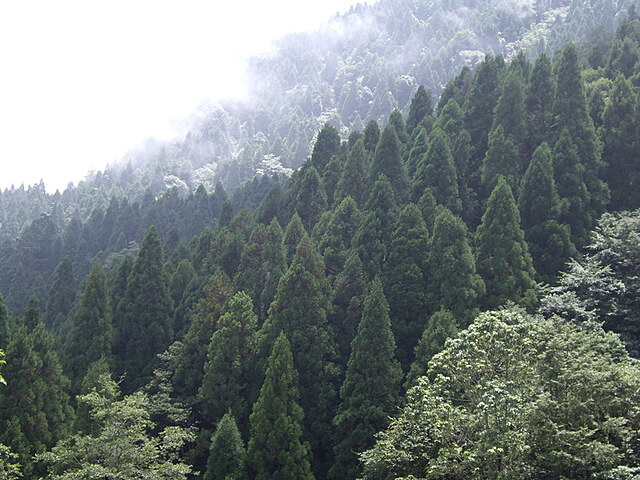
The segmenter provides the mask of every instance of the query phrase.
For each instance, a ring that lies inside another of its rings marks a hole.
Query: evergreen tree
[[[410,178],[414,177],[417,169],[421,162],[423,157],[427,152],[428,147],[427,140],[427,133],[424,128],[420,128],[413,136],[413,143],[409,144],[406,154],[406,159],[407,173]]]
[[[281,332],[274,344],[267,365],[264,381],[250,418],[251,432],[247,455],[248,463],[256,480],[311,480],[315,478],[310,468],[308,444],[303,441],[302,422],[305,414],[298,402],[299,395],[297,386],[298,374],[295,368],[290,345],[285,334]]]
[[[341,401],[334,420],[339,440],[335,448],[336,460],[329,474],[331,478],[356,478],[360,471],[357,453],[373,446],[374,434],[387,426],[391,414],[398,404],[399,383],[402,377],[400,365],[395,358],[395,343],[388,311],[388,307],[383,291],[382,282],[377,277],[369,287],[365,298],[362,319],[359,324],[357,333],[352,343],[352,350],[349,359],[345,379],[340,391]]]
[[[341,154],[340,146],[341,144],[339,134],[335,127],[328,123],[326,123],[318,134],[311,157],[311,164],[321,176],[323,175],[328,164],[333,156]]]
[[[73,390],[77,392],[81,381],[84,377],[88,366],[102,358],[110,359],[114,333],[111,318],[111,310],[102,266],[99,262],[95,262],[87,279],[78,309],[74,313],[71,328],[65,344],[63,357],[65,368],[72,382]]]
[[[522,181],[522,189],[518,203],[525,235],[533,260],[535,269],[541,279],[547,282],[551,282],[569,258],[577,253],[570,239],[570,228],[557,222],[561,212],[561,206],[553,177],[554,173],[552,154],[547,144],[543,142],[534,153],[529,166]]]
[[[442,308],[430,317],[415,350],[415,358],[407,375],[405,386],[407,389],[415,385],[418,377],[426,375],[428,363],[433,356],[443,350],[447,339],[455,337],[457,334],[456,320],[450,311]]]
[[[0,292],[0,350],[6,349],[10,338],[11,332],[11,326],[9,314],[3,297]]]
[[[609,102],[606,106],[604,113],[603,137],[604,145],[602,157],[605,164],[605,178],[611,190],[611,208],[617,210],[634,209],[640,206],[640,194],[637,188],[637,182],[640,177],[640,167],[638,163],[638,141],[631,141],[636,137],[639,130],[637,109],[638,98],[630,81],[620,75],[615,79]]]
[[[352,197],[361,208],[366,198],[366,193],[368,186],[367,176],[368,168],[367,156],[363,139],[359,139],[353,146],[349,153],[341,176],[338,183],[334,197],[334,203],[338,203],[348,196]]]
[[[509,300],[529,308],[535,307],[536,299],[534,279],[535,273],[523,232],[520,227],[520,216],[510,187],[503,177],[499,177],[498,182],[488,201],[486,211],[482,218],[482,222],[477,231],[477,263],[478,271],[486,283],[486,295],[483,300],[483,308],[488,309],[496,308]]]
[[[264,286],[266,274],[264,263],[264,250],[266,238],[266,230],[265,226],[261,224],[257,224],[253,230],[248,243],[243,250],[238,270],[234,278],[234,284],[238,290],[242,290],[250,296],[254,301],[259,300]]]
[[[212,336],[208,348],[207,362],[204,368],[204,376],[198,394],[203,413],[210,422],[215,423],[229,410],[239,421],[242,430],[246,431],[246,427],[249,414],[250,390],[253,378],[252,367],[256,349],[257,318],[253,311],[253,305],[250,297],[245,292],[237,292],[229,301],[224,314],[218,319],[218,327]]]
[[[312,166],[306,169],[301,185],[296,198],[296,206],[295,210],[301,220],[303,225],[307,231],[311,231],[323,212],[327,207],[327,199],[321,179],[316,169]]]
[[[327,468],[331,453],[331,413],[335,407],[337,383],[339,370],[335,362],[337,355],[335,339],[327,321],[327,314],[329,307],[329,286],[324,274],[325,268],[322,259],[309,237],[305,236],[300,242],[291,265],[280,281],[275,299],[270,308],[268,318],[263,326],[260,342],[260,350],[263,359],[279,333],[284,332],[291,340],[295,363],[299,365],[301,404],[307,415],[305,422],[305,430],[312,443],[314,470],[321,472]]]
[[[414,131],[425,118],[433,115],[433,98],[431,92],[425,89],[421,84],[412,98],[406,124],[407,135],[412,136]]]
[[[225,227],[229,226],[233,217],[233,205],[230,199],[226,199],[222,205],[218,222],[219,225]]]
[[[487,193],[491,192],[495,188],[499,176],[503,176],[513,191],[518,193],[519,185],[519,180],[521,176],[521,168],[519,156],[517,149],[513,141],[512,137],[506,135],[501,123],[489,134],[489,146],[482,165],[481,172],[481,177],[484,188]]]
[[[57,266],[53,278],[53,282],[49,290],[46,308],[45,324],[51,329],[58,330],[63,323],[72,306],[75,299],[75,293],[72,263],[70,257],[65,257]]]
[[[369,177],[371,182],[375,182],[381,173],[389,179],[395,195],[396,202],[402,203],[408,198],[408,180],[401,154],[401,145],[396,133],[396,129],[391,125],[387,125],[383,131],[379,141],[371,164]]]
[[[258,305],[258,316],[262,321],[266,318],[268,309],[276,295],[277,287],[281,277],[286,271],[287,267],[286,252],[283,243],[284,236],[278,220],[273,219],[266,229],[266,237],[264,251],[264,262],[263,267],[266,273],[263,290],[260,295],[260,301]]]
[[[525,98],[523,73],[519,65],[512,64],[507,73],[505,78],[502,83],[502,91],[495,108],[492,130],[494,130],[500,125],[503,127],[505,136],[512,138],[516,147],[520,146],[523,142],[526,132],[526,126]]]
[[[261,223],[268,224],[272,219],[277,218],[280,222],[283,217],[282,213],[286,204],[286,199],[284,190],[279,182],[275,182],[261,203],[256,211],[256,220]]]
[[[123,389],[132,391],[144,384],[153,371],[155,356],[167,348],[173,337],[173,327],[170,316],[171,302],[163,269],[163,253],[156,227],[151,227],[146,233],[129,277],[126,292],[119,308],[123,315],[121,332],[116,332],[122,340],[123,351],[115,352],[120,363],[120,371],[126,373],[123,383]]]
[[[537,58],[532,71],[526,98],[527,116],[527,131],[528,135],[527,144],[527,151],[532,152],[544,141],[548,140],[548,133],[550,132],[553,121],[553,99],[555,87],[552,72],[551,60],[543,51]]]
[[[327,200],[327,205],[333,205],[335,200],[335,192],[339,181],[342,176],[344,165],[344,160],[342,155],[334,155],[328,164],[322,177],[322,184],[323,184]]]
[[[437,203],[444,205],[456,213],[460,213],[462,206],[459,194],[457,173],[448,139],[442,130],[435,128],[431,134],[427,153],[420,163],[412,184],[412,198],[416,203],[427,188],[432,192]]]
[[[231,413],[226,413],[220,421],[211,439],[210,450],[204,480],[247,480],[246,463],[246,451],[235,420]]]
[[[283,243],[286,252],[287,264],[290,264],[295,254],[298,245],[301,239],[306,235],[306,231],[299,216],[296,212],[292,217],[287,226],[284,233]]]
[[[320,252],[323,256],[325,263],[327,275],[336,275],[342,270],[351,242],[360,223],[361,215],[356,203],[351,197],[346,197],[329,216],[327,226],[318,244]]]
[[[391,247],[389,251],[389,258],[385,265],[384,273],[386,297],[388,299],[395,337],[398,348],[398,357],[403,367],[408,368],[416,341],[423,329],[423,316],[426,303],[425,291],[426,277],[425,279],[427,253],[429,249],[429,235],[420,211],[415,204],[410,203],[401,211],[391,238]]]
[[[366,126],[364,130],[364,146],[366,150],[369,154],[373,154],[379,141],[380,135],[380,130],[378,125],[375,120],[371,120]]]
[[[401,150],[408,141],[408,135],[406,130],[401,112],[396,108],[391,113],[389,117],[388,124],[394,127],[398,139],[401,145]]]
[[[431,243],[428,260],[429,301],[431,313],[442,308],[452,311],[456,319],[465,327],[477,313],[480,296],[485,293],[485,285],[481,278],[476,272],[476,265],[468,239],[468,232],[464,223],[460,218],[455,216],[445,207],[439,206],[436,210]]]
[[[180,307],[184,300],[185,294],[189,292],[188,287],[197,275],[192,263],[189,259],[182,259],[171,276],[168,287],[174,308],[174,328],[177,336],[182,337],[188,327],[179,313]]]

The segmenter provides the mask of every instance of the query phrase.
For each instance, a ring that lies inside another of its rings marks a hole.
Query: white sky
[[[177,133],[179,121],[194,113],[204,101],[243,94],[243,62],[248,57],[268,51],[273,40],[286,33],[313,29],[336,13],[346,11],[356,0],[176,0],[172,1],[112,0],[99,2],[92,0],[10,0],[0,2],[0,188],[37,183],[42,177],[49,192],[82,179],[90,169],[102,169],[148,137],[171,138]]]

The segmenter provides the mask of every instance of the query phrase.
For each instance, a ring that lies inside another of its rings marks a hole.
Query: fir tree
[[[226,413],[220,421],[211,439],[210,448],[206,471],[204,475],[204,480],[247,480],[246,463],[246,451],[235,420],[231,413]]]
[[[427,141],[427,133],[424,128],[420,128],[413,136],[413,143],[410,144],[406,154],[407,173],[410,178],[414,177],[417,169],[421,162],[423,157],[426,153],[428,148]]]
[[[303,440],[302,422],[305,414],[298,402],[299,395],[297,386],[298,374],[295,368],[290,345],[285,334],[281,332],[274,344],[267,365],[264,381],[250,418],[251,432],[247,455],[249,465],[255,480],[311,480],[315,478],[311,470],[309,460],[309,447]]]
[[[344,165],[344,160],[342,155],[334,155],[328,164],[322,177],[322,184],[323,184],[327,200],[327,205],[333,205],[335,200],[335,192],[339,181],[342,176]]]
[[[389,117],[388,124],[394,127],[396,134],[401,145],[401,150],[408,141],[408,135],[406,130],[401,112],[396,108],[391,113]]]
[[[520,146],[524,139],[526,131],[525,116],[525,98],[523,73],[520,67],[516,64],[512,64],[507,73],[505,78],[502,83],[502,91],[495,108],[492,130],[496,129],[499,124],[504,128],[504,135],[513,139],[515,145]]]
[[[431,92],[425,89],[421,84],[412,98],[406,124],[407,135],[412,136],[414,131],[425,118],[433,115],[433,98]]]
[[[379,141],[371,164],[369,177],[371,182],[375,182],[380,174],[385,175],[389,180],[394,191],[396,202],[402,203],[408,198],[408,180],[401,154],[401,145],[396,133],[396,129],[391,125],[387,125],[383,131]]]
[[[58,330],[64,322],[66,316],[70,311],[75,298],[75,293],[72,263],[70,257],[65,257],[58,265],[54,273],[53,282],[49,290],[46,308],[45,324],[51,329]]]
[[[295,254],[298,245],[301,239],[306,235],[306,231],[302,223],[300,216],[296,212],[292,217],[287,226],[284,233],[283,244],[286,252],[287,264],[290,264]]]
[[[546,141],[553,122],[552,110],[553,106],[553,98],[555,87],[552,72],[551,60],[543,51],[537,58],[531,74],[530,84],[527,90],[526,102],[527,112],[527,131],[528,135],[527,144],[527,151],[532,152],[544,141]]]
[[[313,149],[311,157],[311,164],[321,176],[323,175],[328,164],[333,156],[340,154],[340,138],[338,132],[335,127],[328,123],[326,123],[320,131]]]
[[[511,136],[506,135],[501,123],[489,134],[489,146],[482,165],[481,172],[481,177],[484,188],[487,193],[491,192],[495,188],[499,176],[503,176],[506,180],[513,191],[518,193],[519,181],[521,175],[519,154]]]
[[[213,423],[217,422],[228,409],[239,420],[242,430],[246,430],[249,413],[250,390],[253,377],[252,368],[256,347],[257,318],[253,311],[253,305],[250,297],[245,292],[238,292],[230,299],[223,315],[219,318],[217,330],[213,333],[208,348],[207,362],[204,368],[204,376],[198,394],[204,416]]]
[[[486,283],[486,295],[483,300],[483,308],[488,309],[496,308],[509,300],[529,308],[535,307],[536,299],[534,280],[535,273],[520,224],[520,216],[510,187],[503,177],[499,177],[498,182],[488,201],[486,211],[482,218],[482,222],[477,231],[477,261],[478,271]]]
[[[365,297],[362,318],[359,324],[357,333],[352,343],[352,350],[349,359],[345,379],[340,391],[341,401],[334,420],[339,440],[335,447],[336,460],[329,474],[330,478],[357,478],[361,468],[356,454],[371,447],[374,442],[374,434],[387,426],[390,416],[398,404],[398,391],[402,373],[399,362],[395,359],[395,343],[390,321],[387,304],[380,279],[376,278],[371,284]]]
[[[102,266],[99,262],[95,262],[92,268],[83,291],[78,309],[74,312],[71,329],[64,347],[64,360],[65,368],[77,393],[79,384],[85,375],[87,366],[103,358],[110,359],[114,333],[111,318],[111,310]]]
[[[366,126],[364,130],[364,146],[366,150],[369,154],[373,154],[379,141],[380,135],[380,130],[378,125],[375,120],[371,120]]]
[[[323,212],[327,207],[327,199],[321,179],[316,169],[312,166],[307,168],[302,181],[301,186],[296,198],[296,205],[295,212],[299,215],[303,225],[307,231],[311,231]]]
[[[250,296],[254,301],[259,300],[265,283],[266,272],[264,269],[264,250],[266,238],[266,230],[265,226],[261,224],[257,224],[253,230],[248,243],[243,250],[238,270],[234,278],[234,284],[238,290],[242,290]]]
[[[336,189],[334,203],[338,203],[348,196],[352,197],[361,208],[366,198],[366,193],[368,185],[367,177],[368,167],[368,163],[363,139],[359,139],[353,146],[349,153]]]
[[[260,295],[260,301],[258,305],[258,315],[261,320],[265,319],[267,315],[267,310],[275,297],[279,280],[286,271],[287,267],[286,252],[283,243],[284,236],[278,220],[273,219],[266,229],[266,237],[264,249],[264,262],[263,267],[266,273],[263,290]]]
[[[122,386],[131,392],[145,383],[147,377],[151,375],[156,355],[168,347],[173,337],[173,328],[170,317],[171,301],[163,268],[163,253],[156,227],[151,227],[146,233],[129,277],[125,296],[119,308],[123,315],[122,330],[118,334],[123,341],[123,351],[115,352],[119,357],[121,371],[127,373]]]
[[[330,215],[327,227],[319,242],[319,249],[325,260],[326,272],[330,275],[336,275],[341,271],[353,238],[357,229],[360,225],[361,215],[356,203],[351,197],[346,197]]]

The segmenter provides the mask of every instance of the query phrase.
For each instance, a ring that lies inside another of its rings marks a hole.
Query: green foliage
[[[275,219],[267,226],[266,235],[266,242],[264,248],[264,263],[262,267],[266,273],[264,282],[264,286],[260,296],[258,312],[259,317],[263,320],[266,318],[268,309],[276,295],[277,287],[280,279],[287,269],[286,251],[283,242],[284,236],[279,223]]]
[[[326,271],[328,275],[337,275],[342,269],[350,247],[351,241],[360,225],[361,215],[360,211],[354,199],[349,196],[345,198],[330,214],[329,220],[323,234],[318,243],[318,247],[325,261]]]
[[[412,98],[406,124],[407,135],[412,136],[414,131],[426,117],[433,115],[433,98],[431,92],[426,90],[424,86],[420,85]]]
[[[502,91],[495,107],[494,118],[492,130],[495,130],[499,125],[503,127],[505,136],[512,138],[515,145],[518,146],[522,144],[526,133],[526,121],[524,82],[522,69],[514,61],[511,65],[502,82]]]
[[[284,233],[283,243],[286,251],[287,264],[290,264],[295,254],[298,244],[307,233],[299,215],[296,212],[292,217],[287,226]]]
[[[49,290],[46,308],[45,324],[50,328],[57,330],[60,328],[71,308],[75,298],[75,293],[73,271],[72,263],[69,257],[65,257],[57,267],[54,275],[53,282]]]
[[[392,124],[388,124],[382,132],[370,167],[369,178],[372,183],[377,181],[379,175],[383,175],[387,177],[393,189],[396,202],[401,203],[405,201],[408,197],[409,189],[408,178],[402,158],[401,145],[396,130]]]
[[[366,199],[365,195],[368,187],[368,181],[367,176],[369,167],[363,139],[359,139],[350,150],[346,160],[342,174],[338,182],[333,202],[338,203],[348,196],[352,197],[359,206],[363,206]]]
[[[220,479],[229,480],[247,480],[246,463],[246,451],[234,418],[231,413],[226,413],[220,421],[211,439],[210,452],[206,471],[204,476],[204,480],[216,480]]]
[[[486,295],[483,299],[482,306],[487,309],[495,308],[510,300],[531,309],[536,303],[534,279],[535,273],[523,232],[520,227],[520,216],[511,189],[503,177],[499,177],[498,182],[487,203],[487,208],[477,231],[477,268],[486,285]]]
[[[481,169],[481,179],[486,192],[491,192],[495,187],[498,181],[499,176],[504,176],[512,191],[517,193],[519,190],[519,181],[521,174],[519,155],[515,144],[511,136],[507,136],[501,124],[489,133],[489,146],[485,156]]]
[[[553,116],[552,112],[555,87],[553,78],[551,62],[548,56],[543,51],[536,59],[532,72],[526,98],[527,116],[527,128],[528,134],[527,151],[531,152],[547,138],[553,122]]]
[[[372,446],[374,433],[386,427],[390,415],[398,403],[398,388],[402,373],[399,362],[395,359],[395,343],[381,279],[377,278],[370,284],[365,297],[362,318],[359,324],[357,333],[353,341],[345,378],[340,391],[341,402],[334,419],[338,441],[335,447],[336,461],[329,474],[333,478],[356,478],[360,471],[356,454]]]
[[[363,454],[365,479],[410,478],[568,478],[605,478],[618,467],[638,465],[635,447],[640,431],[635,409],[640,378],[637,365],[630,360],[618,339],[598,329],[582,329],[556,318],[546,319],[511,310],[483,313],[470,328],[448,342],[444,350],[430,361],[428,372],[408,394],[407,403],[402,412],[379,437],[375,446]]]
[[[118,399],[118,386],[106,374],[100,378],[100,386],[89,393],[78,397],[79,401],[84,403],[89,407],[92,421],[96,424],[94,434],[79,433],[61,441],[48,452],[38,456],[38,460],[48,466],[50,474],[47,478],[54,480],[67,480],[78,479],[95,480],[107,478],[148,478],[174,480],[186,479],[191,472],[191,468],[180,461],[180,452],[184,445],[192,439],[192,435],[182,427],[174,425],[165,427],[156,435],[150,436],[155,424],[151,419],[148,396],[140,392]]]
[[[328,123],[326,123],[320,131],[313,149],[311,157],[311,164],[321,176],[324,174],[325,169],[334,155],[340,155],[340,138],[338,132],[335,127]]]
[[[251,432],[247,455],[249,466],[256,480],[311,480],[315,478],[310,469],[308,444],[303,441],[302,421],[305,413],[298,403],[299,394],[297,386],[298,374],[295,368],[290,345],[285,334],[281,332],[274,344],[268,360],[264,381],[250,418]]]

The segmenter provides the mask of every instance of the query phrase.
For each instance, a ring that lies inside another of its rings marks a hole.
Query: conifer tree
[[[69,257],[65,257],[58,265],[54,273],[53,282],[49,290],[46,308],[45,324],[51,329],[58,330],[69,312],[75,299],[75,293],[73,271],[71,260]]]
[[[411,137],[418,126],[426,117],[433,115],[433,98],[431,92],[425,89],[421,84],[412,98],[407,119],[406,126],[407,134]]]
[[[391,113],[388,121],[388,125],[392,125],[395,129],[397,137],[401,145],[401,151],[408,140],[408,135],[406,130],[401,112],[396,108]]]
[[[300,216],[296,212],[292,217],[287,226],[284,233],[283,243],[286,252],[287,264],[290,264],[295,254],[298,245],[300,241],[307,233],[302,223]]]
[[[344,160],[342,155],[334,155],[329,162],[322,177],[322,182],[325,192],[328,206],[333,205],[335,200],[335,192],[339,181],[342,176],[344,165]]]
[[[494,309],[509,300],[529,308],[535,307],[536,299],[534,279],[535,273],[520,224],[520,216],[510,187],[503,177],[499,177],[498,182],[487,203],[487,207],[477,231],[477,268],[486,285],[486,295],[483,300],[483,308]]]
[[[311,480],[315,478],[310,468],[308,443],[304,442],[302,424],[304,413],[298,402],[298,373],[295,368],[290,345],[285,334],[281,332],[273,345],[267,364],[264,381],[250,418],[251,431],[247,454],[248,463],[253,477],[257,480]]]
[[[420,128],[413,136],[413,142],[408,147],[406,154],[406,159],[407,173],[409,178],[414,178],[416,171],[428,149],[427,137],[427,133],[424,128]]]
[[[202,404],[202,411],[206,418],[214,424],[229,410],[239,422],[241,429],[246,431],[250,405],[250,390],[254,376],[252,369],[256,348],[257,318],[253,311],[253,304],[250,297],[245,292],[237,292],[229,301],[224,314],[218,319],[218,327],[212,336],[208,348],[207,362],[204,368],[204,376],[198,394],[199,399]]]
[[[351,242],[360,223],[361,215],[356,203],[351,197],[346,197],[329,216],[327,227],[319,242],[319,249],[324,258],[327,275],[336,275],[342,270]]]
[[[365,206],[361,223],[352,241],[352,245],[362,261],[365,273],[371,278],[381,274],[383,264],[388,254],[391,233],[398,213],[398,209],[392,188],[386,176],[381,175],[375,183]]]
[[[367,177],[368,169],[368,163],[363,139],[359,139],[353,146],[349,153],[341,176],[338,183],[334,197],[334,203],[338,203],[348,196],[352,197],[361,208],[366,200],[366,193],[368,186],[368,181]]]
[[[526,100],[527,114],[527,131],[528,135],[527,144],[527,151],[532,152],[544,141],[548,141],[548,133],[550,132],[553,121],[553,99],[555,87],[552,72],[551,60],[543,51],[536,59],[531,75],[529,86],[527,90]]]
[[[375,120],[371,120],[366,126],[364,130],[364,146],[366,150],[369,154],[373,154],[379,141],[380,135],[380,130],[378,125]]]
[[[431,313],[443,307],[451,311],[462,326],[466,326],[477,313],[480,296],[484,294],[485,288],[484,282],[476,272],[476,265],[468,238],[468,232],[465,224],[460,218],[455,216],[445,207],[437,206],[428,260],[429,301]]]
[[[323,175],[328,164],[333,156],[341,154],[340,147],[340,139],[337,129],[327,122],[320,131],[313,149],[311,157],[311,164],[321,176]]]
[[[247,480],[248,476],[246,470],[246,451],[234,417],[231,413],[226,413],[219,422],[211,439],[209,454],[206,471],[204,475],[204,480]]]
[[[426,375],[428,362],[433,356],[443,350],[446,340],[456,336],[458,330],[456,324],[456,320],[450,311],[442,308],[430,317],[415,350],[415,358],[407,375],[405,386],[407,389],[415,385],[417,378],[421,376]]]
[[[634,209],[640,206],[640,194],[635,183],[640,177],[640,167],[638,163],[638,141],[631,141],[636,137],[639,130],[637,106],[638,98],[630,81],[621,74],[615,79],[610,99],[605,108],[603,119],[604,120],[603,133],[604,148],[602,158],[605,164],[605,178],[611,190],[611,208],[617,210]]]
[[[156,355],[168,347],[173,337],[173,327],[170,316],[171,301],[163,268],[163,253],[156,227],[151,227],[146,233],[129,277],[126,292],[119,308],[123,315],[122,330],[117,333],[122,340],[123,350],[115,353],[119,356],[120,371],[126,373],[123,383],[123,390],[132,391],[144,384],[147,378],[152,372]]]
[[[380,174],[385,175],[388,179],[393,189],[397,203],[402,203],[408,198],[408,180],[401,154],[401,145],[393,125],[387,125],[381,135],[371,164],[369,177],[371,182],[376,182]]]
[[[268,224],[272,219],[277,218],[280,222],[283,217],[282,213],[286,204],[286,200],[284,190],[279,182],[275,182],[261,203],[256,211],[256,220],[261,223]]]
[[[112,315],[102,266],[99,262],[95,262],[90,272],[81,297],[78,309],[74,312],[71,328],[65,344],[63,358],[66,371],[72,382],[73,390],[78,392],[81,380],[85,377],[87,366],[103,358],[110,359],[114,333],[112,322]]]
[[[330,478],[356,478],[360,471],[359,461],[356,454],[370,448],[374,442],[374,434],[387,426],[391,414],[398,403],[398,391],[402,373],[399,362],[395,358],[395,343],[389,316],[389,309],[383,291],[382,282],[377,277],[369,286],[364,302],[364,309],[357,333],[352,343],[352,350],[349,359],[345,379],[340,391],[341,401],[334,420],[336,426],[338,442],[335,447],[336,460],[329,474]]]
[[[426,225],[419,209],[415,204],[410,203],[403,209],[398,218],[391,239],[391,247],[389,251],[389,258],[385,265],[384,274],[386,296],[389,303],[391,317],[393,321],[393,328],[398,348],[398,357],[403,367],[408,368],[416,341],[423,329],[423,316],[426,304],[425,290],[426,280],[426,262],[429,249],[429,235]]]
[[[448,139],[445,133],[438,128],[434,128],[429,141],[428,151],[420,163],[412,184],[412,198],[416,203],[426,190],[431,190],[437,203],[444,205],[456,213],[460,213],[462,206],[459,194],[457,173]]]
[[[514,63],[510,67],[502,84],[502,91],[495,108],[495,113],[492,130],[496,129],[499,124],[503,127],[505,136],[512,138],[516,147],[520,146],[524,139],[526,131],[525,116],[525,98],[523,73],[519,65]]]
[[[280,226],[277,220],[273,219],[266,229],[266,237],[264,251],[264,263],[263,267],[266,273],[263,290],[260,295],[260,301],[258,305],[258,316],[262,321],[266,318],[268,309],[276,295],[277,287],[281,277],[286,272],[287,264],[286,253],[283,242],[284,235]]]
[[[529,166],[522,181],[522,189],[518,203],[522,221],[522,226],[533,260],[535,269],[540,278],[546,282],[551,283],[554,278],[569,258],[577,253],[570,239],[570,228],[557,222],[561,212],[561,205],[553,177],[554,171],[552,155],[549,147],[545,141],[535,150]]]
[[[318,220],[327,207],[327,199],[321,179],[316,169],[312,166],[306,169],[301,185],[296,198],[296,205],[295,212],[299,215],[303,225],[307,231],[311,231]]]
[[[314,467],[319,473],[326,469],[331,455],[331,415],[337,399],[337,379],[339,375],[339,369],[335,362],[337,358],[337,351],[332,329],[328,325],[327,316],[329,305],[329,285],[324,273],[325,267],[321,257],[309,237],[305,235],[300,242],[291,265],[280,281],[275,299],[269,311],[269,316],[263,326],[259,343],[262,358],[266,357],[265,353],[273,344],[279,332],[283,332],[290,338],[295,364],[299,366],[300,382],[301,404],[307,415],[305,422],[305,430],[312,444]]]
[[[251,234],[249,241],[243,250],[238,269],[234,278],[234,283],[237,289],[245,292],[255,301],[260,299],[260,296],[264,287],[266,272],[264,268],[264,250],[266,238],[266,227],[262,224],[257,224]]]
[[[518,192],[521,169],[519,155],[516,146],[513,141],[512,137],[506,135],[501,123],[489,135],[489,146],[481,168],[481,177],[484,188],[487,193],[491,192],[495,187],[499,176],[503,176],[506,180],[513,191]]]
[[[2,294],[0,292],[0,350],[5,350],[9,341],[11,333],[11,329],[9,313],[3,298]]]

